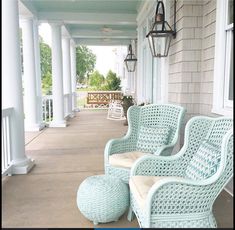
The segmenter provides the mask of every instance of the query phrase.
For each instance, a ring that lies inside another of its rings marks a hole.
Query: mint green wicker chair
[[[185,132],[185,141],[181,150],[176,154],[168,157],[160,156],[153,157],[149,156],[145,156],[135,162],[131,170],[131,174],[129,183],[130,187],[131,201],[128,218],[131,222],[134,212],[141,227],[168,228],[191,228],[195,227],[200,228],[213,228],[217,227],[216,221],[212,211],[212,207],[215,200],[233,175],[233,133],[232,129],[233,123],[233,119],[224,117],[218,118],[211,118],[202,116],[198,116],[190,119],[186,125]]]
[[[174,147],[177,142],[180,129],[184,115],[186,110],[180,106],[168,104],[150,104],[152,105],[140,106],[131,106],[128,110],[127,116],[129,125],[127,134],[123,137],[118,139],[110,139],[106,145],[104,154],[105,162],[105,174],[114,176],[120,178],[126,183],[128,183],[130,174],[130,170],[135,160],[144,155],[170,155]]]

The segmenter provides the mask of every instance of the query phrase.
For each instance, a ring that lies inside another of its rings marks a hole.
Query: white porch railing
[[[69,114],[70,116],[69,112],[69,108],[70,94],[64,94],[64,115],[65,119]]]
[[[5,108],[7,109],[2,109],[2,160],[2,168],[1,173],[2,171],[2,176],[4,176],[8,174],[11,174],[11,170],[12,164],[11,165],[12,159],[12,153],[11,149],[12,143],[12,139],[11,126],[12,122],[13,108]]]
[[[52,121],[53,117],[53,96],[51,95],[46,95],[48,96],[43,96],[42,99],[43,117],[43,122],[48,123],[50,123]],[[65,119],[69,115],[69,104],[71,99],[71,95],[69,94],[64,94],[64,115]]]
[[[43,96],[42,99],[43,116],[43,122],[48,123],[50,123],[52,121],[53,117],[53,99],[52,95],[47,95],[49,96]]]
[[[76,110],[77,108],[77,93],[76,92],[72,92],[72,110]]]

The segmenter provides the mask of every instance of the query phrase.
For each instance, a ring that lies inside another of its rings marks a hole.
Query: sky
[[[116,47],[114,46],[88,46],[97,57],[95,69],[105,76],[110,69],[113,71],[115,71],[115,56],[113,51],[112,50]],[[39,26],[39,35],[43,37],[44,42],[51,46],[51,33],[50,26],[46,23],[44,23]]]

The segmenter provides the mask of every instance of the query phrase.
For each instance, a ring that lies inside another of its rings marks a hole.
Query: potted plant
[[[122,102],[121,102],[123,109],[125,118],[126,118],[124,125],[128,125],[127,116],[127,111],[130,106],[134,105],[134,100],[132,96],[130,95],[124,95],[122,98]]]

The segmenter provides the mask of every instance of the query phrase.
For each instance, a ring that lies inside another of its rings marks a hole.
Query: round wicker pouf
[[[106,175],[99,175],[93,176],[87,178],[81,183],[77,192],[77,205],[79,209],[84,216],[95,224],[101,223],[105,223],[113,221],[117,221],[125,212],[129,206],[129,190],[128,185],[123,182],[118,178]]]

